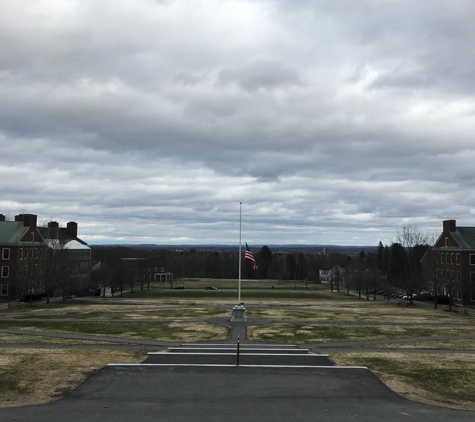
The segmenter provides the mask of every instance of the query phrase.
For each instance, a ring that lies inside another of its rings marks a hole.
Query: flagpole
[[[248,321],[245,314],[246,308],[245,310],[244,304],[241,303],[241,283],[242,251],[241,238],[242,216],[242,202],[240,202],[239,219],[239,268],[238,275],[239,273],[238,280],[238,304],[233,307],[232,312],[232,316],[230,320],[232,322],[245,323]]]
[[[240,206],[239,225],[239,266],[238,287],[238,304],[241,304],[241,255],[242,255],[241,250],[241,230],[242,218],[242,202],[240,202]]]

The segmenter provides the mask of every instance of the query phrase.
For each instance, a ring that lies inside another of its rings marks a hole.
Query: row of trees
[[[272,252],[268,245],[253,253],[259,268],[254,271],[249,261],[243,261],[242,278],[252,279],[308,280],[319,283],[319,269],[325,266],[333,267],[337,266],[342,269],[341,273],[336,271],[330,281],[330,288],[338,291],[342,288],[368,295],[370,291],[383,290],[389,292],[396,289],[405,291],[412,301],[413,294],[428,286],[429,271],[421,265],[422,256],[429,250],[429,237],[414,226],[404,226],[397,234],[397,241],[388,246],[380,242],[373,252],[362,252],[354,257],[344,253],[321,254],[313,250],[305,251],[292,250]],[[164,249],[158,250],[167,261],[167,271],[173,272],[176,279],[199,278],[233,279],[238,277],[238,267],[239,255],[237,249],[208,250],[191,248],[187,250],[178,250]],[[99,281],[121,291],[126,285],[131,290],[137,282],[137,276],[130,275],[130,269],[120,263],[119,256],[152,257],[158,251],[133,248],[115,247],[94,247],[94,257],[103,260],[102,270],[92,277],[93,284]],[[140,288],[148,287],[151,279],[140,280]]]
[[[242,261],[242,277],[248,279],[272,279],[291,280],[318,279],[318,269],[325,261],[324,255],[313,253],[305,253],[301,251],[290,251],[273,253],[268,246],[264,246],[259,250],[253,253],[259,268],[254,271],[249,261]],[[163,252],[166,257],[167,267],[178,278],[205,278],[232,279],[238,277],[239,252],[233,249],[211,250],[190,249],[179,251],[167,250]]]
[[[433,246],[436,240],[436,236],[421,232],[416,226],[405,226],[396,234],[396,242],[384,246],[380,241],[375,253],[361,253],[356,257],[352,257],[344,269],[344,274],[339,274],[338,270],[330,282],[332,289],[339,290],[340,285],[344,285],[347,290],[355,290],[367,296],[372,292],[384,291],[388,296],[396,290],[405,292],[411,303],[416,293],[423,291],[429,292],[428,296],[432,296],[436,308],[439,287],[443,287],[448,294],[449,305],[451,301],[450,295],[452,290],[450,285],[439,286],[436,276],[436,260],[437,250]]]
[[[142,290],[149,288],[155,271],[151,271],[146,261],[162,255],[169,271],[178,279],[191,278],[213,278],[232,279],[238,277],[238,251],[234,249],[212,250],[194,249],[182,250],[160,249],[148,249],[116,246],[112,247],[92,247],[93,258],[102,262],[99,269],[91,272],[90,277],[83,279],[80,285],[74,278],[74,262],[64,245],[60,241],[51,243],[45,250],[43,258],[24,260],[20,266],[14,270],[18,292],[23,295],[40,290],[44,291],[48,299],[53,293],[66,295],[75,292],[89,290],[93,293],[99,287],[105,292],[105,287],[110,287],[113,293],[138,288]],[[354,256],[335,252],[328,255],[311,250],[305,251],[290,250],[273,252],[267,245],[253,252],[259,268],[254,272],[249,261],[243,261],[243,278],[255,279],[308,280],[319,283],[319,269],[326,265],[331,267],[338,266],[342,269],[341,273],[335,272],[330,282],[331,290],[354,290],[367,295],[372,291],[397,289],[404,290],[412,300],[414,294],[424,288],[437,292],[435,273],[435,260],[426,259],[423,267],[421,261],[433,240],[413,226],[403,226],[396,236],[397,241],[388,246],[380,242],[373,252],[363,252]],[[139,263],[132,266],[120,260],[124,257],[134,257],[143,259],[143,266]]]

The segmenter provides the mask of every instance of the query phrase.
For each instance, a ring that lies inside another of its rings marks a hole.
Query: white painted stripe
[[[172,356],[179,355],[194,356],[198,355],[217,356],[237,356],[237,353],[207,353],[203,352],[197,353],[185,353],[173,352],[175,353],[148,352],[147,355],[153,355]],[[328,354],[291,354],[269,353],[239,353],[240,356],[293,356],[300,357],[304,356],[313,357],[328,357]]]
[[[194,348],[168,347],[167,350],[237,350],[237,348],[236,347],[232,348]],[[277,349],[261,348],[263,349],[254,348],[240,347],[240,351],[246,350],[259,351],[289,351],[289,349]],[[311,349],[294,349],[296,353],[297,352],[307,352]]]
[[[236,346],[236,343],[221,343],[217,344],[205,343],[185,343],[180,346],[222,346]],[[299,347],[295,345],[277,344],[268,344],[264,345],[260,344],[256,344],[240,343],[241,344],[245,344],[246,347]]]
[[[110,363],[106,366],[117,367],[170,367],[174,366],[185,367],[234,367],[239,366],[234,364],[130,364]],[[361,366],[321,366],[299,365],[238,365],[241,367],[266,368],[307,368],[330,369],[368,369],[367,367]]]

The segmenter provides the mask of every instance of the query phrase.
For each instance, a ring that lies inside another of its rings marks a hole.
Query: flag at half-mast
[[[258,268],[258,267],[255,259],[246,242],[245,259],[250,260],[253,264],[253,270],[259,269]]]

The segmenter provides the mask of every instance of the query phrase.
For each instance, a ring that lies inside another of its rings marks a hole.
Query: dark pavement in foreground
[[[59,401],[42,405],[0,409],[0,421],[46,422],[163,421],[171,422],[208,421],[212,422],[341,421],[391,422],[413,420],[419,422],[474,421],[475,413],[428,406],[406,400],[390,390],[369,369],[358,367],[334,367],[326,355],[309,354],[308,350],[293,346],[244,343],[240,347],[239,366],[237,366],[237,344],[216,344],[191,344],[169,348],[167,352],[151,353],[144,364],[134,365],[116,364],[103,368],[75,390]]]
[[[105,367],[65,398],[50,404],[17,408],[0,409],[0,421],[48,422],[79,421],[99,422],[161,421],[260,422],[283,421],[383,421],[387,422],[412,420],[420,422],[473,421],[475,414],[471,412],[446,409],[418,404],[402,398],[388,389],[367,369],[341,369],[333,367],[297,368],[251,367],[238,366],[222,367],[182,366],[118,366]]]

